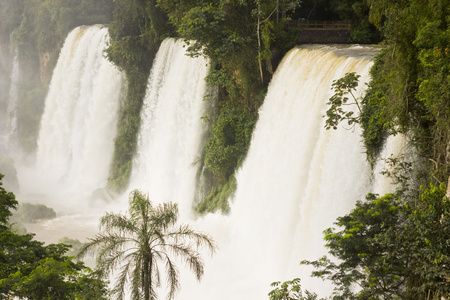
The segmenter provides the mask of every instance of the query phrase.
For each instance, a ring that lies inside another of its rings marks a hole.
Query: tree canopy
[[[12,214],[12,210],[17,208],[18,203],[13,194],[8,192],[3,188],[1,178],[4,176],[0,174],[0,245],[0,298],[18,297],[20,299],[52,299],[56,300],[67,299],[89,299],[106,300],[108,293],[105,282],[81,262],[74,262],[71,257],[65,256],[70,246],[63,244],[52,244],[45,246],[44,243],[33,239],[33,234],[20,235],[13,231],[9,222],[9,218]]]
[[[326,244],[330,254],[337,258],[339,262],[324,257],[316,261],[303,261],[302,264],[310,264],[318,269],[312,275],[331,280],[336,286],[334,299],[438,299],[450,297],[450,255],[450,200],[445,196],[446,186],[442,184],[438,187],[432,186],[422,191],[420,202],[414,205],[404,201],[402,192],[380,196],[369,194],[364,201],[357,202],[356,206],[349,214],[338,218],[336,224],[340,229],[330,228],[324,231]]]

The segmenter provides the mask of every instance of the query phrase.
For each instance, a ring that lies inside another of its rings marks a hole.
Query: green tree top
[[[364,202],[357,202],[356,206],[349,214],[338,218],[336,224],[341,229],[330,228],[325,231],[326,246],[330,254],[339,259],[337,263],[325,257],[315,261],[303,261],[302,264],[312,265],[318,270],[313,272],[313,276],[331,280],[335,285],[335,299],[435,299],[448,298],[450,294],[449,274],[450,268],[450,200],[445,196],[446,188],[443,184],[438,187],[431,186],[427,189],[423,189],[420,201],[414,206],[404,201],[402,192],[379,197],[370,193]]]
[[[14,194],[10,192],[7,192],[3,187],[2,178],[3,180],[4,175],[0,174],[0,230],[6,230],[8,227],[8,221],[12,214],[11,210],[13,209],[17,209],[18,202],[15,198]]]
[[[338,125],[342,120],[347,120],[349,126],[353,126],[360,121],[361,116],[360,115],[362,112],[360,102],[354,93],[359,83],[358,80],[361,77],[354,72],[345,74],[342,78],[333,81],[332,87],[333,87],[335,93],[326,104],[331,106],[326,113],[326,121],[325,128],[328,129],[332,128],[336,130]],[[342,106],[355,105],[358,107],[359,114],[355,117],[353,111],[345,111]]]
[[[268,295],[270,300],[325,300],[323,299],[318,299],[318,295],[307,290],[306,290],[304,295],[301,288],[300,279],[295,277],[295,279],[281,283],[282,282],[275,282],[270,285],[275,288],[271,291],[270,291]]]
[[[8,222],[11,212],[17,205],[14,194],[4,191],[1,180],[4,175],[0,175],[0,215],[1,219],[0,230],[0,299],[11,299],[15,297],[21,299],[38,299],[61,300],[65,299],[106,300],[108,293],[105,282],[81,262],[74,262],[71,257],[64,255],[68,250],[68,246],[63,244],[52,244],[45,246],[43,242],[33,240],[33,234],[20,235],[12,231]]]

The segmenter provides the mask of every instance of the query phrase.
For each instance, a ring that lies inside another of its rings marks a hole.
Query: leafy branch
[[[307,290],[306,290],[304,295],[301,288],[300,279],[295,277],[295,279],[281,283],[280,281],[271,283],[271,286],[275,288],[268,294],[270,300],[324,300],[322,299],[318,299],[316,294]]]
[[[355,124],[360,122],[361,116],[362,111],[361,106],[357,98],[354,93],[359,83],[360,76],[353,72],[345,74],[347,75],[337,80],[334,80],[332,86],[334,90],[335,94],[331,97],[327,103],[330,107],[326,113],[326,118],[327,116],[325,127],[327,130],[331,128],[336,129],[339,123],[344,120],[347,120],[348,125],[354,126]],[[359,115],[355,116],[353,111],[345,111],[342,107],[346,105],[356,105],[359,111]],[[354,101],[349,103],[349,99],[350,100]],[[347,96],[350,95],[351,99]]]

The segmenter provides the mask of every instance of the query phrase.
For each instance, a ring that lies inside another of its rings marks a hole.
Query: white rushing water
[[[16,142],[17,120],[17,114],[19,94],[20,67],[19,63],[18,54],[16,53],[14,57],[12,70],[11,75],[11,81],[8,100],[7,111],[7,122],[6,126],[8,133],[8,141],[9,147],[15,148]]]
[[[331,294],[331,287],[319,280],[309,279],[310,269],[299,267],[299,262],[304,259],[315,260],[325,254],[322,231],[331,226],[336,217],[348,213],[358,199],[362,199],[371,189],[372,174],[366,160],[361,140],[361,130],[357,127],[354,131],[341,128],[335,130],[324,130],[324,118],[327,99],[332,95],[331,86],[333,80],[342,77],[348,72],[355,72],[360,75],[360,92],[368,80],[373,50],[369,47],[349,47],[310,46],[291,50],[284,58],[270,84],[254,133],[246,160],[237,174],[237,190],[233,199],[229,216],[211,215],[197,221],[196,226],[209,233],[218,241],[220,249],[213,258],[207,260],[205,277],[200,284],[186,278],[179,299],[267,299],[271,282],[301,277],[303,286],[316,292],[323,296]]]
[[[202,147],[208,127],[202,119],[212,107],[212,102],[203,99],[209,93],[205,81],[209,68],[207,60],[202,57],[192,58],[186,55],[183,40],[166,39],[162,43],[154,61],[149,80],[142,110],[137,155],[134,161],[130,189],[140,189],[149,195],[153,202],[160,203],[170,201],[179,203],[180,209],[189,215],[194,198],[199,165],[196,161],[200,159]]]
[[[54,71],[45,103],[39,134],[35,165],[24,164],[16,159],[16,164],[20,185],[20,193],[17,198],[21,202],[41,203],[54,208],[57,213],[56,219],[27,226],[29,230],[37,233],[36,238],[49,242],[56,242],[64,236],[84,240],[95,233],[99,217],[104,213],[105,205],[100,199],[95,201],[103,203],[97,207],[90,207],[91,202],[96,199],[96,191],[105,187],[108,176],[114,148],[114,140],[117,130],[118,112],[120,108],[123,78],[122,73],[106,59],[104,51],[106,49],[109,37],[107,28],[97,25],[86,27],[79,27],[70,32],[64,44]]]
[[[1,75],[9,77],[9,89],[6,88],[7,91],[0,91],[4,98],[0,100],[0,117],[0,159],[3,157],[8,157],[15,148],[16,142],[17,120],[18,99],[19,97],[18,90],[20,71],[17,53],[14,57],[10,74],[0,74]],[[7,86],[8,84],[0,83],[2,88]],[[4,71],[2,67],[1,71]]]
[[[37,165],[38,170],[45,173],[47,178],[55,182],[66,183],[76,189],[86,189],[91,191],[106,184],[113,152],[122,83],[122,74],[105,57],[104,51],[107,47],[108,35],[108,29],[100,26],[80,27],[73,30],[66,39],[53,75],[46,101],[38,140]]]

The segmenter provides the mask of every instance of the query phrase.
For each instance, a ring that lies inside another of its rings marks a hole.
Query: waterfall
[[[211,102],[203,99],[209,92],[206,86],[205,78],[208,73],[208,61],[202,57],[193,58],[186,55],[183,40],[166,39],[162,43],[154,61],[148,83],[142,111],[137,154],[133,164],[133,172],[130,185],[132,189],[138,188],[145,192],[149,192],[150,197],[153,201],[158,203],[170,201],[179,203],[180,209],[189,212],[191,208],[195,192],[197,174],[199,167],[198,161],[201,157],[202,143],[208,127],[202,119],[211,107]]]
[[[6,126],[8,133],[8,141],[9,147],[14,147],[16,144],[17,120],[17,113],[19,94],[19,84],[20,68],[18,56],[17,51],[14,57],[12,70],[11,75],[11,81],[8,100],[7,111],[7,122]]]
[[[0,74],[4,76],[9,76],[9,90],[6,86],[8,85],[3,82],[0,82],[1,88],[5,88],[6,92],[1,90],[0,97],[0,107],[0,159],[3,157],[9,156],[16,144],[17,115],[18,101],[19,96],[18,91],[19,79],[20,73],[18,56],[16,51],[13,61],[11,73],[7,75],[5,74]],[[2,71],[4,71],[2,67]]]
[[[330,285],[309,278],[310,269],[298,266],[301,259],[316,260],[326,253],[321,231],[333,225],[336,218],[349,212],[357,200],[363,199],[365,194],[374,191],[382,193],[388,183],[376,177],[366,161],[360,128],[349,129],[344,125],[335,130],[324,130],[327,99],[333,94],[331,83],[351,71],[361,75],[358,95],[364,91],[375,50],[370,47],[354,46],[306,46],[293,49],[284,57],[271,82],[252,139],[248,155],[236,175],[237,189],[231,201],[230,215],[212,214],[196,219],[192,213],[203,147],[209,126],[202,119],[214,106],[203,98],[213,92],[206,87],[205,78],[208,72],[208,59],[187,57],[182,41],[166,38],[158,51],[149,78],[141,115],[141,125],[129,189],[142,189],[155,202],[173,201],[179,203],[182,222],[190,223],[195,229],[209,233],[217,242],[219,249],[212,258],[205,256],[205,275],[201,282],[197,282],[193,275],[180,264],[181,286],[177,299],[221,300],[238,299],[267,299],[271,283],[301,277],[303,287],[325,296],[332,294]],[[42,180],[53,182],[40,189],[49,194],[58,183],[57,189],[84,190],[90,192],[106,183],[112,154],[123,78],[120,72],[103,57],[108,37],[107,30],[99,26],[75,28],[67,38],[53,75],[42,120],[38,145],[36,174],[21,176],[41,186]],[[91,237],[99,217],[108,208],[102,203],[101,209],[89,215],[91,209],[43,224],[49,235],[63,234],[73,238]],[[54,197],[63,206],[79,206],[86,199],[74,192],[74,196],[61,200],[61,193]],[[396,142],[391,140],[384,153],[396,148]],[[112,204],[126,210],[126,200]]]
[[[107,46],[108,38],[108,29],[97,25],[95,26],[75,28],[68,36],[61,51],[52,79],[45,103],[38,142],[37,161],[37,167],[40,172],[45,173],[49,181],[68,184],[75,189],[87,190],[91,191],[106,184],[113,152],[122,83],[122,74],[105,57],[104,51]]]
[[[364,198],[365,194],[371,191],[372,173],[365,159],[360,127],[356,126],[352,131],[341,126],[337,131],[324,129],[327,99],[332,95],[331,85],[334,80],[344,76],[349,71],[361,75],[358,94],[363,90],[368,79],[374,51],[371,47],[350,46],[306,46],[291,50],[284,58],[270,83],[267,95],[259,113],[259,117],[245,162],[237,173],[237,190],[231,202],[231,212],[229,216],[211,215],[197,221],[196,226],[212,235],[219,243],[220,249],[213,258],[207,260],[205,278],[197,285],[187,274],[179,299],[267,299],[271,282],[290,280],[297,277],[302,277],[302,286],[325,296],[331,294],[331,286],[309,278],[310,271],[298,266],[301,259],[316,260],[326,253],[324,246],[322,231],[332,226],[337,217],[349,212],[357,200]]]

